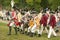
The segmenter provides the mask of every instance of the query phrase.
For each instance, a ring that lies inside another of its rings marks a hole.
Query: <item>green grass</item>
[[[50,39],[48,39],[46,34],[44,32],[43,35],[41,37],[33,36],[35,37],[30,37],[24,34],[20,34],[18,31],[18,35],[14,35],[14,28],[12,31],[12,35],[8,36],[7,33],[8,35],[8,29],[7,24],[3,23],[0,23],[0,40],[60,40],[60,37],[53,37],[52,35]]]

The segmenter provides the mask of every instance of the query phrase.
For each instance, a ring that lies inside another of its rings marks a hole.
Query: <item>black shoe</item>
[[[27,31],[25,31],[25,34],[27,34]]]
[[[10,35],[12,34],[7,34]]]
[[[21,34],[24,34],[24,32],[21,32]]]
[[[19,31],[19,28],[17,28],[17,31]]]
[[[21,33],[22,31],[20,28],[19,32]]]
[[[48,33],[44,33],[47,35],[48,35]]]
[[[30,37],[33,37],[34,33],[32,33],[31,32]]]
[[[41,37],[40,33],[39,35],[38,33],[38,37]]]
[[[57,33],[60,31],[58,30],[54,31]]]
[[[22,32],[21,28],[20,31],[21,32]]]
[[[31,33],[29,32],[26,34],[29,35]]]
[[[15,35],[17,35],[16,33]]]
[[[37,35],[35,32],[34,35]]]

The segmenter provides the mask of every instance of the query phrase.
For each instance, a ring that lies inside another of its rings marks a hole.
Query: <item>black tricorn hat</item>
[[[50,11],[50,14],[55,14],[55,12],[54,11]]]

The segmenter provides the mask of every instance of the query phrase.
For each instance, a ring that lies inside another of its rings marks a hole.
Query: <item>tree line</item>
[[[54,10],[57,9],[58,6],[60,6],[60,0],[14,0],[15,4],[18,8],[34,8],[35,10],[39,10],[40,8],[44,8],[43,9],[47,7]],[[11,2],[10,4],[11,0],[0,0],[0,6],[2,6],[2,7],[7,9],[10,8],[11,8]]]

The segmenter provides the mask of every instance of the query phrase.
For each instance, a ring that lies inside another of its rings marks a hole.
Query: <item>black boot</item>
[[[10,25],[9,27],[9,31],[8,35],[11,35],[11,30],[12,30]]]
[[[17,27],[14,27],[15,33],[17,36]]]
[[[38,37],[41,37],[40,33],[39,35],[38,33]]]

